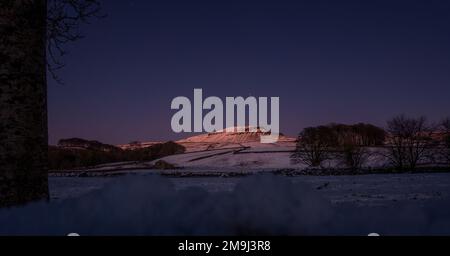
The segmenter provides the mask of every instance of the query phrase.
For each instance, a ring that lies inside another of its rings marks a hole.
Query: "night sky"
[[[58,73],[65,84],[61,86],[49,78],[49,128],[50,144],[55,144],[60,138],[77,137],[98,140],[110,144],[126,143],[134,140],[155,141],[182,138],[193,134],[176,134],[171,131],[170,120],[175,111],[170,109],[171,100],[177,96],[193,97],[193,88],[203,88],[204,96],[258,96],[280,96],[280,131],[293,137],[304,127],[335,122],[347,123],[366,122],[384,126],[386,120],[397,114],[426,115],[430,120],[437,121],[450,114],[450,1],[267,1],[166,1],[132,1],[106,0],[103,8],[108,17],[81,28],[86,37],[68,47],[69,53],[64,59],[66,67]]]

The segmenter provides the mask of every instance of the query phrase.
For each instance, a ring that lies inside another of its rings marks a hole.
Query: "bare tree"
[[[50,72],[54,74],[54,64],[59,62],[55,49],[61,57],[64,53],[63,45],[68,42],[76,40],[80,37],[76,32],[79,24],[97,13],[98,2],[93,0],[1,0],[0,5],[0,171],[0,207],[7,206],[48,198],[47,171],[47,149],[48,145],[47,116],[47,86],[46,71],[48,66]]]
[[[311,127],[304,129],[299,135],[295,152],[291,156],[293,162],[298,163],[300,162],[314,167],[321,166],[323,161],[330,159],[338,160],[344,165],[354,170],[361,168],[368,159],[370,155],[370,150],[366,147],[383,145],[385,138],[385,131],[378,127],[368,124],[360,123],[355,125],[337,124],[330,124],[325,126]]]
[[[442,136],[442,147],[441,154],[446,162],[446,164],[450,164],[450,118],[446,118],[441,122]]]
[[[395,167],[400,170],[407,168],[412,170],[416,168],[418,163],[426,158],[433,144],[433,141],[431,136],[432,130],[425,117],[411,118],[407,117],[404,115],[400,115],[395,117],[387,122],[389,135],[388,142],[388,146],[389,152],[387,156]]]
[[[444,130],[444,133],[445,131],[446,135],[450,135],[450,118],[447,118],[443,120],[441,124],[443,126]]]
[[[342,159],[343,164],[344,164],[349,168],[353,170],[356,170],[361,168],[367,161],[370,156],[370,151],[365,147],[359,145],[355,145],[349,144],[347,145],[341,146],[340,154],[340,158]]]
[[[330,127],[324,126],[317,127],[312,127],[306,128],[299,134],[298,138],[295,152],[291,156],[292,161],[295,163],[303,163],[309,165],[307,166],[316,167],[321,166],[323,162],[331,157],[331,148],[336,145],[336,139],[335,135]]]
[[[337,139],[337,143],[336,148],[339,154],[337,155],[343,164],[352,170],[356,170],[362,167],[367,161],[371,154],[371,153],[368,147],[373,146],[379,146],[384,144],[385,136],[385,132],[383,129],[370,124],[359,123],[354,125],[336,124],[330,125],[330,128],[335,132]]]
[[[47,0],[47,54],[47,68],[49,72],[55,80],[61,83],[61,81],[55,72],[65,66],[62,57],[67,54],[65,45],[69,43],[83,38],[79,28],[81,24],[88,23],[94,17],[100,18],[105,16],[101,11],[101,4],[99,0]]]

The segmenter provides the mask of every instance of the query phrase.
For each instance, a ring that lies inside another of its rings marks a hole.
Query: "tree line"
[[[409,117],[401,114],[387,121],[386,129],[369,124],[361,123],[351,125],[341,124],[332,124],[306,128],[299,133],[295,151],[291,156],[293,163],[302,163],[312,167],[323,167],[324,162],[332,162],[336,165],[355,170],[362,168],[368,161],[370,157],[375,155],[383,157],[390,166],[396,170],[415,170],[420,163],[428,163],[437,166],[450,166],[450,117],[437,124],[430,124],[425,117]]]
[[[160,143],[147,147],[132,149],[122,149],[118,147],[97,142],[98,141],[87,141],[75,138],[70,140],[70,142],[76,141],[76,145],[83,145],[83,147],[67,147],[68,140],[61,140],[58,146],[49,146],[48,153],[48,164],[50,170],[63,170],[90,167],[102,164],[118,162],[139,161],[151,161],[166,156],[174,154],[183,153],[186,149],[181,145],[171,141],[163,143]]]

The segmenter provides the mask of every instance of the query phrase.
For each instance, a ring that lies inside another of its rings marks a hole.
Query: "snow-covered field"
[[[366,235],[372,232],[391,235],[395,234],[422,235],[450,234],[450,173],[428,173],[424,168],[420,174],[381,174],[324,176],[306,175],[294,176],[274,175],[281,169],[301,170],[307,166],[292,163],[290,157],[296,141],[285,137],[275,144],[260,144],[256,135],[245,133],[230,136],[225,134],[209,134],[192,137],[181,141],[188,150],[184,154],[172,155],[150,162],[130,162],[106,164],[88,169],[51,173],[49,180],[51,203],[38,203],[11,210],[0,210],[0,234],[64,234],[70,232],[79,232],[83,234],[153,234],[198,235],[221,234],[282,234],[323,234]],[[387,161],[378,154],[371,154],[366,167],[384,167]],[[155,162],[161,160],[177,167],[170,169],[152,169]],[[339,167],[337,162],[327,162],[324,167]]]
[[[265,235],[366,235],[374,232],[384,235],[450,235],[450,174],[421,174],[334,176],[310,176],[288,177],[270,174],[251,175],[238,178],[172,178],[140,173],[133,175],[110,177],[54,177],[50,178],[51,201],[32,203],[22,207],[0,210],[0,234],[45,235],[63,235],[74,232],[84,235],[230,235],[242,234]]]
[[[276,143],[260,143],[261,132],[218,132],[198,135],[177,141],[175,142],[185,147],[186,151],[181,154],[170,155],[165,157],[148,162],[129,162],[105,164],[80,170],[53,172],[52,175],[57,176],[57,175],[66,176],[70,175],[75,176],[84,172],[89,172],[90,176],[102,175],[106,172],[114,172],[119,173],[123,171],[151,169],[157,162],[161,160],[169,166],[174,166],[173,170],[167,169],[160,171],[167,174],[194,173],[224,173],[255,172],[272,171],[280,169],[295,169],[299,170],[309,168],[306,164],[297,162],[293,163],[291,157],[296,147],[296,139],[281,135],[279,139]],[[366,160],[361,167],[368,168],[382,168],[388,166],[388,160],[384,155],[385,148],[367,148],[366,156]],[[346,168],[341,159],[324,161],[322,167],[327,168]],[[126,145],[120,146],[126,148],[132,146]],[[143,144],[144,145],[151,144],[151,141]]]
[[[288,177],[293,183],[304,182],[308,184],[327,199],[336,204],[352,204],[356,206],[366,206],[393,205],[403,202],[416,202],[419,204],[429,200],[435,200],[450,199],[450,173],[433,173],[429,174],[377,174],[369,175],[339,176],[310,176]],[[123,176],[115,177],[87,177],[83,178],[75,177],[50,177],[50,192],[52,200],[59,200],[69,198],[77,197],[103,187],[110,182],[123,178]],[[177,177],[175,178],[168,178],[174,185],[176,189],[182,189],[192,187],[201,188],[209,192],[215,192],[232,191],[237,183],[248,177],[233,177],[229,178],[215,177],[195,177],[183,178]],[[136,174],[145,176],[153,171],[144,173]]]

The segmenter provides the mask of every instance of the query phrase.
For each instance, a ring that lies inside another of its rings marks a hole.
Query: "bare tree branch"
[[[83,38],[83,37],[79,30],[80,24],[88,24],[92,18],[101,18],[106,16],[101,13],[101,7],[100,0],[48,0],[47,7],[47,69],[52,76],[57,82],[62,83],[61,79],[57,76],[56,72],[60,69],[64,67],[64,63],[61,59],[68,53],[65,49],[66,44]]]
[[[418,163],[426,158],[434,144],[432,137],[433,129],[431,125],[429,125],[424,117],[414,118],[409,118],[404,115],[400,115],[388,121],[388,129],[389,137],[388,144],[389,152],[388,157],[393,165],[400,170],[406,168],[415,169]]]

